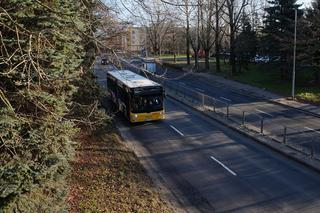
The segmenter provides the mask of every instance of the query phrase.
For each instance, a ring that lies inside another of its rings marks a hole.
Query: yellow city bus
[[[107,72],[107,86],[109,95],[112,101],[115,105],[124,115],[131,123],[139,122],[152,121],[157,120],[161,120],[165,118],[164,111],[164,105],[163,101],[164,97],[164,91],[163,86],[159,84],[135,73],[131,71],[127,70],[116,70]]]

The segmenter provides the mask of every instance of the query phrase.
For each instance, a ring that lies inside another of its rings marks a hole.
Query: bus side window
[[[114,80],[109,77],[107,79],[107,88],[114,92],[115,94],[116,89],[116,85],[114,81]]]
[[[127,92],[126,92],[124,88],[120,87],[118,87],[119,97],[121,101],[125,104],[126,110],[126,115],[129,116],[129,96]]]

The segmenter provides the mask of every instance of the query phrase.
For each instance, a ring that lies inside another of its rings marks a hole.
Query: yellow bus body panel
[[[158,120],[163,120],[165,118],[164,111],[165,110],[160,110],[162,111],[158,111],[147,113],[130,113],[130,122],[134,123],[139,122],[153,121]]]

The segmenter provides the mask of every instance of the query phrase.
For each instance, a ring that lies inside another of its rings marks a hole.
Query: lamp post
[[[292,99],[296,98],[295,97],[295,79],[296,63],[296,42],[297,26],[297,10],[295,7],[294,12],[295,10],[295,15],[294,32],[294,43],[293,60],[293,64],[292,81]]]

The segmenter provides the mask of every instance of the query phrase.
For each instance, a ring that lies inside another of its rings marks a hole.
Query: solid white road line
[[[210,156],[211,158],[212,159],[218,163],[219,164],[230,173],[235,176],[237,176],[237,174],[230,169],[221,162],[212,156]]]
[[[205,91],[199,88],[194,88],[197,90],[202,93],[206,92]]]
[[[185,135],[173,126],[171,125],[169,126],[175,131],[182,136],[183,136]]]
[[[304,128],[315,132],[319,134],[320,134],[320,132],[314,129],[308,127],[304,127]]]
[[[223,97],[220,97],[220,98],[229,102],[231,102],[231,100],[227,98]]]
[[[186,84],[182,82],[179,82],[179,84],[186,86]]]
[[[254,109],[259,112],[267,115],[271,117],[272,117],[274,116],[270,114],[261,110],[257,109]]]

